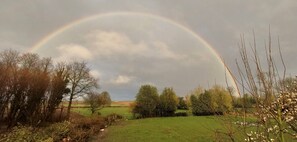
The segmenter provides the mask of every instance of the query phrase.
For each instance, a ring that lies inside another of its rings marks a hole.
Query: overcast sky
[[[226,0],[222,1],[206,0],[127,0],[123,1],[115,0],[42,0],[14,0],[2,0],[0,7],[0,51],[7,49],[15,49],[22,52],[26,52],[48,35],[75,21],[95,15],[110,15],[78,22],[53,37],[34,51],[44,57],[52,57],[55,62],[67,60],[87,60],[94,76],[99,78],[100,91],[109,91],[113,100],[133,100],[141,84],[152,84],[158,86],[159,92],[165,87],[173,87],[178,95],[183,96],[199,85],[206,88],[210,85],[217,84],[225,85],[225,71],[215,54],[200,40],[195,35],[199,36],[212,46],[215,51],[223,58],[232,71],[236,72],[235,59],[239,57],[237,44],[240,40],[240,34],[244,34],[249,42],[252,38],[252,33],[254,29],[259,50],[263,47],[268,38],[269,25],[273,41],[273,46],[277,44],[276,40],[279,36],[281,46],[286,62],[289,75],[297,75],[297,69],[295,65],[297,49],[297,16],[297,0],[273,0],[267,1],[251,0],[247,1],[241,0]]]

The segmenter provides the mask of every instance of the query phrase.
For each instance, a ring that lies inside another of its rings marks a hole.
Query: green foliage
[[[256,104],[256,100],[257,102],[256,98],[250,95],[246,94],[243,95],[245,96],[236,98],[234,97],[233,107],[234,106],[236,108],[253,108]]]
[[[178,109],[187,110],[189,109],[188,105],[184,99],[184,97],[178,97],[178,103],[177,107]]]
[[[12,142],[10,141],[16,142],[20,142],[29,141],[27,142],[36,141],[47,142],[60,141],[68,135],[69,135],[70,129],[70,122],[64,121],[66,122],[56,123],[44,128],[37,128],[22,126],[17,126],[13,128],[11,132],[6,134],[2,134],[0,137],[0,140],[6,142]]]
[[[156,87],[149,85],[142,85],[139,90],[136,97],[136,104],[132,111],[134,115],[140,115],[140,117],[151,117],[156,116],[156,111],[159,101],[159,97],[158,92]]]
[[[193,115],[210,115],[214,113],[214,108],[216,105],[214,99],[214,98],[210,93],[209,91],[205,91],[205,92],[199,95],[200,96],[193,95],[191,96],[192,110]]]
[[[207,115],[220,114],[224,114],[232,109],[232,98],[228,91],[225,89],[219,86],[215,86],[211,89],[207,90],[203,93],[198,96],[199,95],[193,95],[191,96],[192,110],[193,115]]]
[[[160,96],[159,111],[161,112],[159,112],[161,116],[173,116],[175,111],[176,111],[178,103],[178,100],[176,95],[173,89],[171,88],[165,88]]]
[[[227,112],[231,111],[232,107],[232,97],[226,89],[222,87],[218,86],[214,86],[213,88],[209,90],[212,95],[213,97],[214,95],[214,102],[212,102],[212,106],[215,111],[216,112],[222,114],[220,113],[225,114]]]
[[[200,107],[201,109],[198,96],[194,95],[191,95],[190,98],[192,109],[193,116],[194,115],[200,115],[198,114],[203,112],[201,110],[200,112]]]

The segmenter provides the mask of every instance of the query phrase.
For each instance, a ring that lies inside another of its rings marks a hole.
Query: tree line
[[[132,107],[132,112],[135,117],[140,118],[150,117],[163,116],[173,116],[177,108],[178,103],[178,99],[176,95],[176,94],[172,88],[164,88],[164,89],[161,95],[159,97],[158,91],[156,87],[151,85],[142,85],[140,88],[138,94],[137,92],[136,100]]]
[[[226,89],[222,87],[217,85],[212,88],[208,90],[203,90],[201,87],[193,91],[190,96],[185,97],[178,97],[173,89],[174,88],[165,88],[159,96],[156,86],[149,85],[142,85],[139,90],[136,96],[136,100],[132,107],[132,112],[136,118],[140,118],[151,117],[174,116],[177,109],[187,109],[191,108],[192,114],[195,115],[210,115],[221,114],[219,115],[225,114],[231,111],[233,107],[233,103],[231,95]]]
[[[12,127],[18,123],[22,123],[32,125],[37,125],[46,121],[51,121],[53,115],[63,98],[68,100],[69,102],[67,109],[67,117],[69,118],[72,101],[79,96],[90,93],[98,88],[98,80],[90,75],[90,70],[87,66],[86,62],[78,62],[76,61],[68,63],[61,62],[59,63],[55,63],[49,58],[40,58],[38,54],[28,53],[20,54],[19,52],[12,50],[6,50],[1,52],[0,53],[0,121],[8,125],[8,127]]]

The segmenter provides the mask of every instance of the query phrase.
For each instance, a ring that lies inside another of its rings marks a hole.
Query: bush
[[[64,121],[66,122],[56,123],[51,125],[47,127],[41,128],[36,128],[24,126],[17,126],[13,128],[12,129],[9,133],[3,134],[0,135],[0,141],[4,141],[8,142],[10,141],[17,142],[30,141],[28,142],[35,141],[60,141],[68,136],[70,131],[70,122]]]
[[[39,127],[37,128],[24,126],[20,126],[14,127],[11,131],[4,134],[0,134],[0,141],[9,142],[11,141],[16,142],[21,142],[26,141],[33,142],[37,141],[46,142],[58,142],[62,141],[66,139],[70,140],[72,142],[82,142],[87,141],[94,135],[100,132],[100,129],[102,129],[117,122],[123,118],[123,116],[115,114],[111,114],[105,117],[83,117],[77,114],[72,114],[71,122],[67,121],[52,124],[45,127]]]
[[[109,126],[110,125],[112,125],[120,120],[124,119],[123,118],[123,116],[113,113],[114,114],[111,114],[107,116],[104,118],[105,122],[105,124]]]

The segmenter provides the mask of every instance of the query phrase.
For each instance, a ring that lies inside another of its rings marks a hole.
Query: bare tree
[[[90,75],[90,70],[87,66],[86,62],[74,62],[69,65],[69,83],[70,87],[69,100],[69,104],[67,110],[67,119],[68,117],[69,119],[72,102],[74,98],[80,96],[90,93],[94,88],[98,88],[97,79],[96,79]]]
[[[89,103],[92,114],[94,114],[96,111],[101,109],[107,106],[110,106],[111,102],[110,96],[108,92],[107,91],[103,91],[101,94],[96,92],[92,92],[88,93],[84,98],[84,100],[88,105]]]
[[[12,90],[15,87],[14,82],[16,81],[17,77],[18,66],[19,60],[19,53],[16,51],[10,50],[6,50],[0,53],[0,98],[0,121],[3,121],[6,116],[8,115],[9,109],[8,107],[11,99],[12,99],[13,95]]]
[[[45,116],[44,116],[46,120],[49,120],[54,112],[61,102],[65,94],[68,94],[70,91],[69,87],[68,89],[67,87],[69,80],[68,82],[69,73],[69,69],[66,63],[58,63],[55,67],[53,71],[51,81],[50,88],[48,92],[46,101],[44,107],[44,112]]]
[[[256,40],[254,34],[254,39],[250,46],[247,46],[243,35],[239,46],[240,47],[241,63],[237,62],[240,77],[241,79],[237,82],[242,85],[243,94],[247,92],[256,100],[256,108],[253,116],[257,118],[257,122],[254,124],[256,127],[255,131],[247,131],[248,124],[245,118],[243,124],[244,128],[243,130],[246,136],[246,141],[273,141],[275,140],[283,142],[286,141],[285,135],[291,136],[296,139],[297,111],[297,100],[296,93],[287,89],[283,84],[277,83],[285,79],[286,71],[286,66],[285,66],[279,42],[278,43],[278,51],[279,55],[283,68],[283,73],[280,73],[275,61],[275,54],[271,51],[273,51],[272,44],[272,40],[269,32],[269,36],[268,43],[264,47],[264,55],[260,55],[257,47]]]

